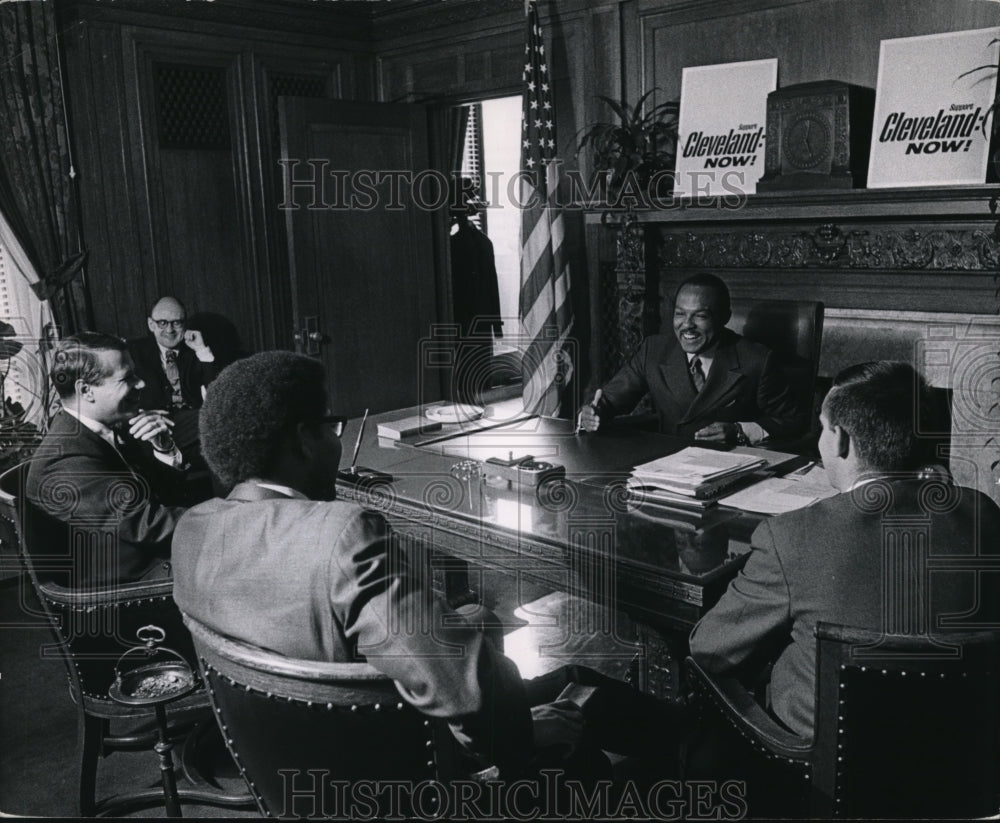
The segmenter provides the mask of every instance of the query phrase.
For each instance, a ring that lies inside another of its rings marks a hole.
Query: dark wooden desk
[[[627,432],[575,435],[570,421],[539,417],[471,433],[456,425],[405,443],[377,437],[377,423],[417,413],[413,409],[370,416],[360,450],[359,465],[389,473],[393,480],[339,485],[341,495],[382,512],[414,553],[423,552],[438,570],[455,568],[455,559],[578,595],[610,612],[623,611],[644,628],[647,663],[658,656],[652,647],[662,641],[673,659],[686,651],[687,636],[697,620],[716,601],[746,559],[750,535],[760,518],[716,505],[692,515],[676,514],[655,504],[636,505],[625,496],[624,481],[635,464],[681,449],[687,442],[651,433]],[[464,477],[457,465],[466,460],[482,461],[491,456],[506,457],[511,451],[565,466],[566,477],[537,487]],[[656,685],[648,667],[639,679],[654,692],[677,689],[677,666],[659,666],[669,683]],[[348,424],[343,437],[346,462],[357,437],[358,419]],[[440,441],[450,430],[459,436]]]

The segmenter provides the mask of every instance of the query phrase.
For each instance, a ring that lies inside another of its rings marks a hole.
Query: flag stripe
[[[520,310],[522,333],[525,339],[522,355],[522,374],[526,410],[542,414],[558,413],[561,392],[572,375],[573,366],[567,345],[573,322],[570,294],[570,271],[563,258],[564,227],[561,213],[555,203],[559,174],[558,163],[555,158],[555,117],[544,44],[534,1],[528,4],[522,103],[521,201],[522,205]]]

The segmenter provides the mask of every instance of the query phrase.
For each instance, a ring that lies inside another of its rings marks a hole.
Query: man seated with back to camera
[[[744,338],[725,327],[731,316],[729,291],[722,279],[710,274],[698,274],[682,282],[675,293],[673,312],[673,333],[647,336],[635,353],[579,413],[579,426],[590,433],[617,415],[629,413],[647,392],[651,395],[661,433],[689,438],[746,445],[759,443],[769,437],[795,437],[806,431],[808,410],[801,409],[773,353],[767,347]]]
[[[174,538],[175,600],[183,612],[223,635],[294,658],[330,662],[367,662],[396,681],[401,696],[426,715],[447,718],[478,769],[497,767],[502,781],[531,775],[540,766],[535,750],[581,744],[590,704],[583,710],[565,699],[532,708],[528,704],[553,699],[573,677],[601,687],[593,706],[616,711],[609,734],[625,740],[621,727],[631,721],[634,734],[662,748],[664,727],[672,719],[658,701],[642,696],[625,684],[579,668],[525,684],[512,661],[493,648],[480,631],[456,616],[415,571],[381,514],[335,498],[343,419],[331,414],[322,363],[302,355],[275,351],[253,355],[226,368],[208,390],[201,417],[202,446],[210,467],[234,489],[225,499],[217,498],[192,507],[181,520]],[[607,762],[590,764],[585,745],[577,745],[580,756],[571,766],[592,777],[605,776]],[[393,634],[388,625],[433,626],[433,631]],[[440,655],[442,641],[463,648],[463,655]]]
[[[170,577],[170,543],[174,528],[183,510],[185,459],[171,437],[172,422],[159,411],[144,410],[139,403],[143,382],[136,373],[125,342],[106,333],[86,332],[64,338],[53,351],[50,375],[62,404],[31,461],[26,485],[28,546],[47,546],[46,554],[55,554],[60,545],[75,553],[68,559],[72,566],[51,579],[72,587],[104,586]],[[71,547],[67,526],[73,523],[100,536],[94,540],[74,540]]]
[[[852,366],[838,373],[822,406],[819,449],[825,470],[839,494],[799,510],[763,520],[751,536],[752,549],[746,564],[716,605],[696,625],[690,638],[691,654],[708,672],[754,678],[763,663],[773,662],[767,688],[767,709],[780,723],[806,740],[812,740],[815,716],[816,646],[813,629],[821,621],[876,631],[889,631],[894,614],[886,598],[890,583],[900,593],[929,589],[927,623],[914,614],[894,617],[909,626],[926,625],[933,635],[942,632],[940,617],[962,615],[977,628],[984,621],[995,626],[1000,615],[1000,580],[996,574],[972,575],[968,571],[913,569],[908,563],[892,563],[893,542],[883,529],[887,521],[917,521],[928,535],[927,557],[994,555],[1000,553],[1000,507],[982,492],[954,485],[939,466],[928,469],[927,450],[918,433],[918,420],[928,420],[929,398],[925,380],[906,362],[879,361]],[[729,760],[730,746],[706,745],[699,760],[701,771],[711,771],[713,759]],[[962,631],[961,621],[954,621],[948,630]],[[929,576],[924,582],[912,578],[914,573]],[[915,597],[910,601],[914,610],[922,607]],[[894,569],[892,580],[886,580],[887,569]]]

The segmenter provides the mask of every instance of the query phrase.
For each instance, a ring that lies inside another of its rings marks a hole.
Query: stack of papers
[[[751,512],[766,514],[779,514],[805,507],[820,500],[838,494],[837,490],[831,485],[825,469],[819,466],[812,466],[808,470],[793,473],[781,478],[770,478],[723,498],[718,501],[725,505]]]
[[[768,458],[756,454],[717,451],[700,447],[688,447],[679,452],[636,466],[628,481],[628,487],[633,496],[694,507],[703,507],[714,503],[722,491],[748,478],[769,465]]]

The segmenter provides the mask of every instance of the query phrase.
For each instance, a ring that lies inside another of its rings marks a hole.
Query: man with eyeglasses
[[[200,331],[186,328],[187,318],[185,306],[176,298],[167,296],[160,299],[152,308],[147,319],[147,327],[152,335],[129,341],[129,348],[139,374],[145,383],[141,396],[142,407],[174,411],[201,408],[204,389],[216,375],[217,367],[213,352],[206,344]]]

